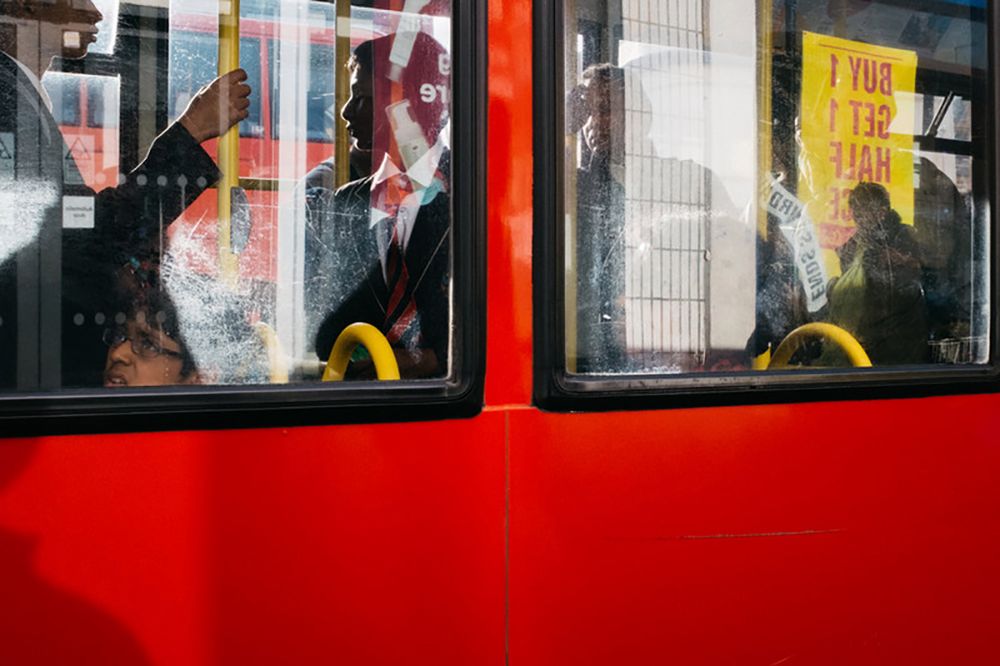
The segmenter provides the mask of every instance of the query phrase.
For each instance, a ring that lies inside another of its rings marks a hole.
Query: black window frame
[[[305,383],[276,385],[172,387],[121,390],[95,389],[64,389],[56,393],[0,394],[0,438],[45,435],[250,428],[416,421],[472,417],[482,411],[486,361],[486,212],[487,0],[454,0],[452,7],[453,98],[452,109],[452,240],[453,320],[452,371],[449,379],[382,382]],[[123,2],[120,22],[133,29],[119,32],[126,39],[144,24],[166,28],[166,15],[150,16],[147,7],[132,15]],[[88,67],[89,58],[74,69],[85,73],[127,74],[128,64],[120,66],[113,58],[99,57]],[[156,117],[161,126],[166,124],[166,83],[158,81],[158,97],[164,101]],[[122,83],[123,115],[133,102],[128,96],[138,93]],[[123,168],[132,165],[124,159],[133,137],[122,137]],[[160,39],[158,54],[166,64],[167,45]]]
[[[986,3],[987,57],[992,71],[972,72],[987,101],[983,128],[983,175],[987,183],[981,203],[987,204],[992,218],[987,221],[990,233],[988,250],[990,301],[989,361],[981,366],[915,366],[866,370],[840,369],[779,371],[711,372],[673,375],[629,374],[599,377],[568,374],[565,361],[564,266],[563,221],[565,217],[564,166],[564,3],[558,0],[536,0],[534,4],[533,68],[534,120],[534,237],[533,241],[534,401],[540,408],[554,412],[657,409],[725,405],[900,398],[995,392],[1000,388],[1000,273],[997,266],[1000,249],[997,197],[1000,191],[997,164],[1000,129],[1000,59],[996,50],[1000,31],[1000,12],[994,3]],[[875,0],[888,5],[900,5],[899,0]]]

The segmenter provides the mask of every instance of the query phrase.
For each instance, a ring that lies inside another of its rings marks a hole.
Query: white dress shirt
[[[438,179],[437,172],[445,146],[439,135],[438,141],[404,173],[390,158],[388,154],[384,155],[382,163],[373,178],[372,189],[397,175],[404,174],[410,183],[410,191],[404,197],[396,213],[395,223],[404,254],[408,245],[420,207],[431,200],[440,190],[435,184]],[[386,259],[392,232],[392,220],[387,212],[371,206],[369,229],[375,231],[384,280],[388,281]],[[445,184],[437,183],[440,187]]]

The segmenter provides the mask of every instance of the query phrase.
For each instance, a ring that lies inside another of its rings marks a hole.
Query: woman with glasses
[[[119,314],[114,326],[105,329],[103,339],[108,348],[103,377],[105,387],[158,386],[201,383],[193,357],[179,334],[178,320],[174,306],[164,292],[147,284],[134,275],[128,314]]]

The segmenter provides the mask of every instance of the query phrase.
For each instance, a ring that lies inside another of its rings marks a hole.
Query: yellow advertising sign
[[[877,46],[806,32],[803,36],[802,94],[801,103],[801,153],[799,157],[798,197],[804,204],[809,217],[815,221],[819,238],[833,272],[838,272],[838,263],[832,251],[845,243],[853,233],[854,225],[848,205],[848,197],[852,189],[861,181],[880,183],[888,190],[892,206],[906,224],[913,224],[914,192],[913,156],[915,76],[918,58],[914,52]]]

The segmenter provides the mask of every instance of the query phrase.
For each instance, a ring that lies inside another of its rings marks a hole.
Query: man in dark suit
[[[55,58],[81,59],[96,36],[100,13],[89,0],[0,0],[0,47],[0,217],[0,388],[27,390],[100,385],[103,355],[101,335],[111,317],[112,274],[141,247],[159,247],[166,227],[220,175],[212,159],[199,144],[217,136],[247,116],[249,90],[242,69],[218,78],[197,94],[179,119],[154,140],[144,161],[114,187],[95,193],[86,186],[51,113],[40,79]],[[19,200],[26,205],[12,207]]]
[[[326,359],[339,333],[350,324],[364,321],[382,330],[395,352],[402,378],[441,377],[447,373],[450,324],[451,239],[450,232],[450,155],[447,132],[450,84],[450,61],[443,47],[425,33],[398,34],[359,45],[350,63],[351,97],[341,111],[352,137],[351,162],[370,175],[347,184],[316,208],[320,211],[310,224],[310,240],[320,251],[307,268],[307,294],[324,314],[316,335],[316,352],[321,359]]]

